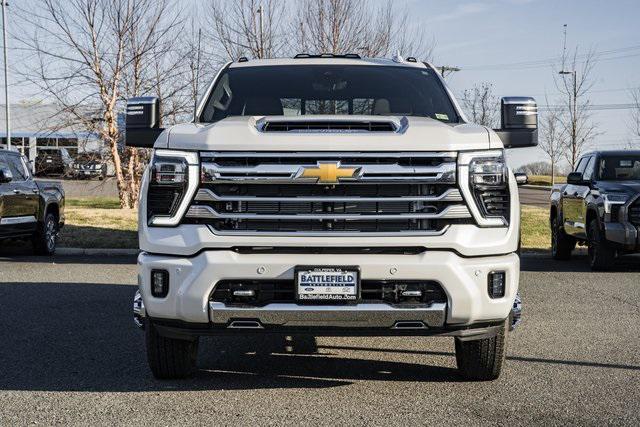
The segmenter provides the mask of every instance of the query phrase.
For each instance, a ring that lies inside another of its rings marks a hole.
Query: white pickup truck
[[[240,59],[221,68],[196,110],[193,122],[160,129],[157,98],[132,98],[127,105],[126,139],[127,145],[153,147],[153,157],[144,177],[139,209],[139,289],[134,300],[134,319],[144,328],[150,369],[157,378],[181,378],[194,372],[199,336],[268,333],[374,336],[455,336],[456,362],[466,379],[487,380],[498,378],[504,358],[506,332],[519,321],[519,233],[520,213],[516,180],[505,163],[504,148],[537,145],[537,108],[532,98],[503,98],[501,129],[495,130],[469,123],[435,67],[412,58],[372,59],[351,55],[299,55],[291,59],[257,60]]]

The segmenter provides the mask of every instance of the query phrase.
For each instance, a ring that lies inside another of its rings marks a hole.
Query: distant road
[[[520,187],[519,190],[520,199],[520,203],[526,205],[530,205],[544,208],[548,208],[549,204],[550,190],[533,188],[527,187]]]

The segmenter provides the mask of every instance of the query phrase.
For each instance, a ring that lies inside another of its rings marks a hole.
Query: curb
[[[552,190],[552,186],[536,185],[525,184],[520,187],[523,188],[538,190],[550,191]]]
[[[68,248],[65,247],[61,248],[56,248],[56,255],[69,256],[85,255],[90,256],[94,256],[98,255],[109,256],[137,255],[141,251],[138,249],[107,248]]]

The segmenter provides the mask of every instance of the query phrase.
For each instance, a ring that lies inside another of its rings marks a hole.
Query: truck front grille
[[[265,279],[263,280],[222,280],[217,283],[210,299],[215,302],[220,302],[230,305],[259,307],[271,303],[296,303],[294,279]],[[446,294],[439,283],[435,281],[415,280],[362,280],[360,286],[360,302],[367,303],[385,303],[395,305],[414,305],[418,304],[425,305],[447,302]],[[402,296],[402,291],[408,288],[421,291],[421,296],[410,298]],[[249,290],[253,291],[253,296],[249,297],[243,296],[234,296],[234,291],[245,291]]]
[[[470,222],[471,216],[456,185],[456,153],[371,153],[361,154],[341,153],[202,153],[201,185],[186,215],[186,222],[208,224],[215,232],[230,233],[342,233],[351,234],[374,233],[440,233],[450,224]],[[339,170],[354,171],[353,175],[337,182],[318,183],[319,178],[303,176],[305,168],[315,170],[323,163],[328,163]]]

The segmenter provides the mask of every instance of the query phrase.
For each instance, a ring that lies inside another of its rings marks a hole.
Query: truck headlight
[[[458,160],[460,173],[459,178],[461,189],[468,203],[474,205],[469,207],[479,225],[484,226],[503,226],[509,224],[511,203],[508,182],[508,171],[502,150],[491,150],[489,151],[461,152]]]
[[[604,205],[605,213],[610,214],[612,213],[612,207],[615,205],[623,205],[628,201],[629,197],[626,193],[609,193],[604,195],[603,200],[604,198]]]
[[[147,194],[147,216],[149,225],[166,226],[174,226],[178,224],[187,208],[198,186],[199,167],[198,154],[194,152],[186,152],[174,150],[163,150],[159,149],[154,152],[148,171],[149,175],[149,182]]]

